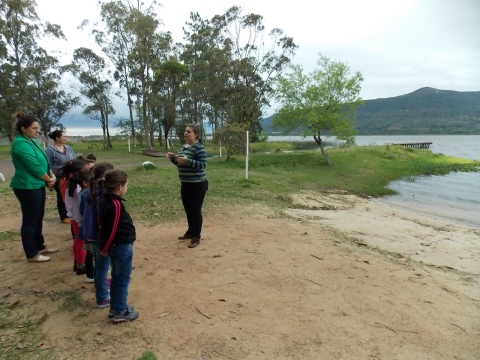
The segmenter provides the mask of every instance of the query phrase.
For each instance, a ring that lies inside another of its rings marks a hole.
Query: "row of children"
[[[131,219],[122,202],[128,187],[128,180],[126,172],[115,170],[112,164],[105,162],[93,164],[82,159],[72,159],[64,164],[60,186],[71,225],[73,241],[74,271],[79,275],[87,274],[87,282],[93,282],[95,286],[96,307],[101,308],[111,308],[108,315],[115,324],[135,320],[140,314],[127,304],[128,289],[132,267],[133,252],[132,245],[136,238],[135,228]],[[111,265],[111,280],[106,278]]]

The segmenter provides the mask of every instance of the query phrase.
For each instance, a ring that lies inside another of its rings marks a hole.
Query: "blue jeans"
[[[97,241],[88,241],[88,243],[92,245],[93,250],[94,262],[94,283],[96,291],[96,303],[98,304],[103,301],[109,298],[109,294],[108,289],[106,284],[107,276],[110,266],[110,258],[107,256],[101,256],[99,248],[101,244]]]
[[[46,199],[46,192],[44,187],[40,189],[13,189],[15,195],[18,199],[20,203],[22,214],[21,237],[25,254],[27,258],[32,258],[36,256],[40,250],[45,249],[44,239],[42,231]]]
[[[132,268],[133,252],[132,244],[117,244],[109,248],[108,254],[110,258],[112,267],[112,271],[110,291],[110,306],[115,314],[122,314],[127,308],[127,304],[128,290]]]

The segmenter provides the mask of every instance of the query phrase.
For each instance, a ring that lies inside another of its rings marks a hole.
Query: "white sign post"
[[[249,153],[249,132],[247,129],[246,134],[246,170],[245,177],[248,181],[248,171]]]

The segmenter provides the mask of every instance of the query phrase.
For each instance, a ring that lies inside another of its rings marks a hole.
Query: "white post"
[[[127,138],[128,140],[128,151],[131,152],[130,141],[130,137],[129,134]]]
[[[220,148],[219,149],[219,157],[222,158],[222,143],[220,140],[219,145]]]
[[[246,172],[245,177],[248,181],[248,170],[249,152],[249,132],[247,129],[246,134]]]

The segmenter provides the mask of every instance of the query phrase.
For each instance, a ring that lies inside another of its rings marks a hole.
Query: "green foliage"
[[[318,61],[319,68],[309,74],[305,75],[301,66],[293,66],[291,73],[279,78],[276,98],[281,104],[281,108],[273,117],[274,126],[283,128],[287,132],[300,127],[302,136],[312,136],[319,145],[322,151],[322,155],[329,166],[334,164],[326,154],[321,137],[326,134],[335,136],[339,139],[345,140],[347,144],[353,144],[356,133],[354,125],[356,110],[362,103],[359,95],[363,78],[359,71],[351,77],[349,66],[340,62],[331,60],[321,55]]]
[[[244,127],[233,124],[227,125],[221,128],[214,134],[213,141],[216,144],[223,146],[226,150],[227,161],[230,160],[231,156],[235,154],[245,153],[246,135],[246,131]]]
[[[138,360],[157,360],[157,356],[151,351],[145,351],[142,355]]]

